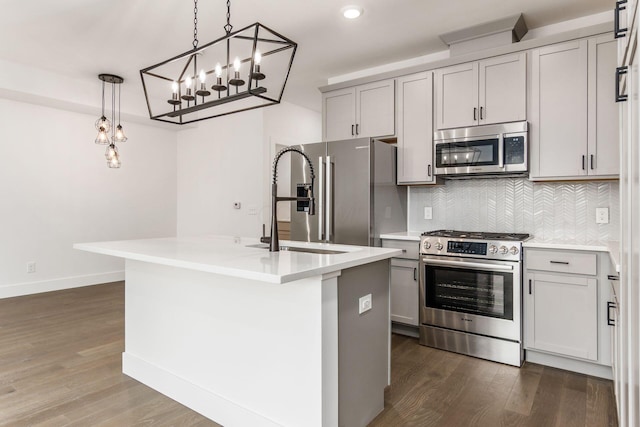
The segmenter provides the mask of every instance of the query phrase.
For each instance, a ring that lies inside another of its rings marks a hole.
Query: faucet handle
[[[270,237],[265,235],[266,231],[266,228],[264,222],[262,225],[262,235],[260,238],[260,242],[269,244],[271,240],[271,238]]]

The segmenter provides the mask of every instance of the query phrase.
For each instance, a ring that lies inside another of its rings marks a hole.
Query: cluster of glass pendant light
[[[127,141],[123,128],[120,122],[120,85],[125,81],[121,77],[110,74],[100,74],[99,78],[102,82],[102,114],[95,124],[98,134],[95,140],[95,144],[107,145],[105,156],[109,168],[120,168],[121,164],[119,153],[116,143],[121,143]],[[110,82],[111,88],[112,107],[111,112],[111,122],[105,115],[105,84]],[[116,95],[115,86],[118,85],[118,125],[114,128],[116,105]]]

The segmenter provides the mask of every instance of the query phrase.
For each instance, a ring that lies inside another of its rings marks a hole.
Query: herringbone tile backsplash
[[[425,187],[410,187],[409,192],[409,231],[424,231],[444,228],[471,231],[504,232],[517,232],[528,233],[538,240],[583,243],[590,243],[611,240],[619,240],[619,186],[617,181],[608,181],[575,183],[536,183],[520,178],[452,180],[441,186]],[[596,207],[609,207],[610,224],[595,224],[595,211]],[[433,207],[433,220],[423,220],[425,206]]]

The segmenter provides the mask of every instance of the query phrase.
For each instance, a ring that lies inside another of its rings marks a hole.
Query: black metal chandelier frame
[[[151,119],[180,125],[222,116],[242,111],[250,110],[280,103],[290,72],[297,47],[296,43],[258,22],[233,32],[231,30],[229,8],[227,15],[226,35],[198,48],[197,31],[197,0],[196,1],[194,24],[194,48],[162,62],[140,70],[145,97]],[[205,76],[214,75],[218,83],[211,87],[218,95],[217,99],[205,100],[211,93],[203,86],[192,95],[190,89],[183,90],[183,86],[192,75],[195,80],[197,74],[198,56],[211,46],[225,44],[226,56],[220,64],[218,70],[212,69],[204,70]],[[255,60],[259,41],[261,46],[274,45],[272,49],[259,53],[265,58],[291,49],[291,55],[289,59],[281,89],[275,96],[269,96],[267,88],[260,86],[260,81],[266,78],[260,71],[260,64]],[[177,95],[167,101],[169,108],[165,111],[154,114],[145,78],[152,78],[164,80],[169,84],[178,83]],[[238,88],[246,83],[239,77],[236,69],[235,80],[232,74],[233,67],[231,55],[231,41],[234,39],[252,42],[251,56],[239,58],[241,64],[249,64],[248,80],[245,88],[240,92]],[[251,97],[261,98],[262,104],[243,107],[232,111],[215,112],[209,115],[193,117],[188,114]],[[177,77],[171,77],[158,71],[158,69],[174,61],[184,60],[188,56],[186,63]],[[215,75],[223,70],[225,77],[222,82],[219,75]],[[261,31],[272,36],[260,36]],[[187,100],[186,108],[181,100]],[[235,94],[231,89],[235,85]],[[247,36],[250,31],[254,36]]]

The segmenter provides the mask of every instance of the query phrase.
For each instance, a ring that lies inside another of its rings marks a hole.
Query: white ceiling
[[[320,111],[321,104],[317,87],[327,84],[327,78],[383,64],[425,55],[447,49],[438,37],[439,34],[523,12],[528,28],[532,29],[613,9],[613,0],[232,0],[232,25],[237,29],[258,21],[298,43],[298,50],[283,100]],[[193,38],[193,0],[0,0],[2,15],[0,23],[0,59],[39,67],[74,77],[90,78],[102,72],[120,74],[128,82],[139,86],[139,70],[191,49]],[[198,9],[200,45],[223,36],[226,12],[226,0],[199,0]],[[347,4],[357,4],[364,8],[364,14],[357,20],[345,20],[339,10]]]

